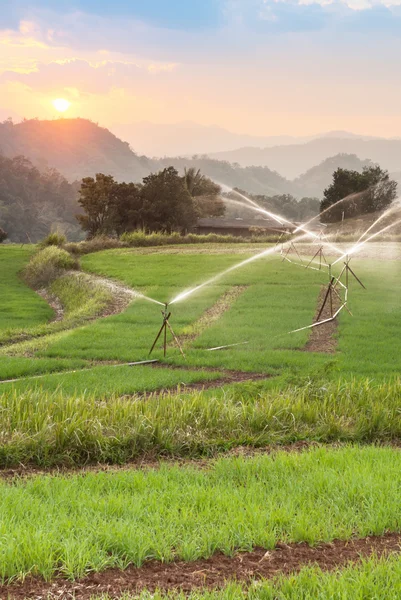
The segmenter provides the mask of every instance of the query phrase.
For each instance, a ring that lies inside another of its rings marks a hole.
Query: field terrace
[[[160,342],[151,357],[158,363],[131,365],[145,360],[162,322],[161,306],[128,294],[131,289],[164,303],[264,249],[238,244],[218,246],[106,250],[81,257],[79,275],[70,274],[39,295],[24,284],[19,273],[34,251],[32,247],[0,247],[2,294],[0,301],[0,569],[1,577],[0,598],[191,598],[195,599],[396,598],[401,584],[400,438],[401,434],[401,276],[400,246],[373,245],[351,263],[367,289],[350,282],[349,306],[354,316],[344,310],[324,334],[308,330],[289,332],[312,323],[327,279],[327,270],[311,271],[271,255],[231,272],[171,308],[171,324],[185,352],[185,360],[169,334],[166,359]],[[305,263],[312,249],[303,247]]]

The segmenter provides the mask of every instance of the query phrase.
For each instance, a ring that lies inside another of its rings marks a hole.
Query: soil
[[[318,326],[313,327],[308,341],[302,350],[308,352],[335,353],[338,341],[335,335],[338,327],[338,318]],[[323,286],[320,292],[318,299],[317,307],[313,323],[316,323],[327,292],[327,286]],[[330,301],[328,299],[319,320],[322,321],[331,317],[331,310]],[[340,308],[341,302],[334,292],[332,295],[333,307],[333,313]]]
[[[250,552],[239,553],[232,557],[217,553],[210,558],[189,562],[178,561],[166,564],[153,560],[146,562],[140,569],[130,566],[124,571],[116,569],[108,569],[99,573],[94,573],[74,582],[59,578],[47,583],[37,578],[28,577],[23,581],[0,585],[0,598],[19,600],[51,598],[73,598],[81,600],[88,600],[92,597],[104,594],[111,598],[119,598],[124,593],[136,593],[145,589],[153,593],[158,589],[163,591],[178,590],[188,593],[197,588],[221,588],[230,580],[236,580],[246,584],[256,579],[265,579],[297,572],[306,565],[315,565],[324,570],[332,570],[373,555],[379,557],[393,553],[399,553],[401,548],[401,535],[397,533],[388,533],[382,536],[348,540],[337,540],[312,547],[305,543],[293,544],[278,543],[275,549],[268,551],[262,548],[257,548]]]
[[[203,367],[204,368],[197,368],[194,366],[172,365],[165,363],[156,363],[151,365],[154,369],[172,369],[196,371],[215,372],[223,373],[225,376],[212,380],[189,384],[181,384],[173,388],[159,389],[154,392],[139,395],[139,397],[151,397],[180,392],[195,391],[200,391],[212,388],[216,388],[222,385],[237,383],[242,383],[250,381],[256,381],[269,379],[271,375],[264,373],[259,373],[236,371],[231,371],[223,369]]]
[[[44,288],[37,291],[37,294],[41,296],[49,305],[54,311],[54,315],[50,322],[58,322],[63,320],[64,316],[64,310],[62,305],[58,297],[51,293],[45,288]]]

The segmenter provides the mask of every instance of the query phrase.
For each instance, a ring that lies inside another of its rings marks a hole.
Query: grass
[[[348,376],[364,376],[386,377],[399,373],[398,357],[401,352],[401,268],[398,262],[382,262],[354,261],[354,267],[369,289],[363,291],[356,282],[351,282],[350,305],[356,316],[352,318],[344,311],[340,317],[339,352],[334,355],[299,352],[308,339],[309,331],[288,335],[289,331],[311,323],[316,307],[316,302],[321,285],[325,282],[325,275],[267,258],[230,273],[217,282],[182,303],[171,306],[172,313],[171,322],[178,334],[183,334],[229,289],[237,285],[249,286],[224,315],[201,334],[187,350],[187,364],[256,371],[286,375],[294,379]],[[240,261],[238,255],[193,254],[189,255],[138,254],[129,250],[112,250],[84,257],[81,264],[87,270],[117,279],[161,301],[168,301],[184,289],[196,285]],[[122,314],[78,330],[41,350],[40,356],[105,360],[140,360],[146,358],[150,344],[160,324],[159,310],[155,305],[137,300]],[[245,342],[249,344],[210,354],[207,349],[215,346]],[[182,363],[181,357],[174,347],[168,353],[175,364]],[[159,349],[154,356],[162,357]]]
[[[65,359],[41,359],[44,364],[49,363],[48,370],[58,370],[55,368],[51,369],[50,365],[55,367],[59,362],[60,366],[59,372],[63,370],[63,363],[67,368],[75,363],[79,370],[69,373],[56,373],[45,375],[35,379],[27,377],[16,382],[1,385],[0,392],[12,391],[18,394],[31,391],[44,392],[56,392],[61,389],[65,395],[75,396],[81,394],[89,394],[98,400],[121,395],[134,395],[138,393],[151,392],[162,389],[188,385],[194,383],[211,381],[222,376],[220,372],[214,372],[177,369],[158,369],[147,366],[137,366],[133,367],[125,365],[101,366],[95,366],[91,368],[82,368],[85,361]]]
[[[215,364],[236,369],[273,371],[266,357],[274,354],[273,349],[278,345],[287,348],[272,363],[273,369],[290,361],[307,366],[309,357],[288,350],[301,347],[306,341],[307,333],[274,340],[276,336],[311,320],[314,313],[320,278],[312,271],[311,279],[307,278],[295,267],[289,266],[290,271],[286,271],[278,261],[262,260],[246,269],[232,273],[217,284],[209,287],[189,301],[172,307],[171,323],[179,335],[183,333],[232,286],[243,285],[251,286],[233,305],[227,315],[230,327],[216,325],[210,329],[211,333],[205,332],[196,347],[189,352],[189,364]],[[172,258],[165,255],[139,255],[126,251],[110,251],[84,257],[82,263],[86,270],[116,278],[158,300],[167,301],[191,284],[196,284],[239,262],[238,255],[179,255]],[[143,301],[136,301],[122,314],[84,328],[48,347],[42,354],[51,357],[64,357],[95,358],[99,360],[139,360],[146,357],[151,343],[160,325],[160,313],[156,305]],[[244,349],[221,354],[217,359],[204,351],[207,347],[232,343],[250,340],[250,346]],[[289,300],[291,294],[295,294],[297,301],[295,309]],[[173,347],[169,354],[178,360],[178,353]],[[289,272],[293,279],[290,287]],[[160,349],[155,356],[161,357]]]
[[[143,592],[135,596],[136,600],[312,600],[377,600],[381,599],[392,600],[399,600],[401,585],[401,562],[398,555],[378,560],[374,557],[363,561],[360,565],[349,565],[340,571],[324,572],[316,568],[310,567],[304,568],[300,573],[287,577],[278,577],[271,581],[255,581],[249,587],[234,583],[230,583],[223,590],[197,591],[190,594],[182,594],[176,591],[168,594]],[[131,594],[123,594],[120,600],[135,600]],[[100,598],[94,595],[93,600],[112,600],[107,595]]]
[[[228,458],[218,460],[211,469],[202,471],[192,466],[162,466],[156,470],[97,473],[65,477],[39,476],[29,480],[0,483],[0,574],[3,579],[27,574],[40,575],[48,579],[57,571],[68,577],[78,577],[90,570],[98,571],[111,566],[123,568],[132,563],[138,566],[148,559],[170,561],[177,557],[187,560],[210,556],[218,550],[230,555],[238,549],[249,550],[256,546],[272,549],[278,541],[306,541],[311,543],[398,530],[400,526],[401,456],[398,450],[379,448],[347,448],[332,450],[319,448],[299,454],[280,453],[248,459]]]
[[[167,455],[179,457],[209,455],[241,445],[256,447],[305,440],[324,442],[390,442],[401,438],[401,380],[373,385],[370,380],[362,382],[331,383],[322,388],[309,385],[302,388],[287,388],[281,391],[273,389],[263,391],[260,385],[250,384],[202,393],[169,395],[145,400],[106,394],[108,401],[98,402],[92,394],[65,395],[59,391],[52,394],[32,389],[32,381],[25,392],[15,389],[0,396],[0,468],[30,464],[42,466],[79,465],[90,463],[121,463],[149,455]],[[140,376],[128,367],[116,369],[122,374],[121,385],[125,385],[123,377],[132,377],[132,387],[139,386]]]
[[[85,361],[78,359],[35,359],[24,357],[16,357],[2,356],[0,362],[0,381],[28,376],[34,376],[45,373],[57,372],[65,370],[82,368],[88,365]],[[0,386],[0,393],[4,389]]]
[[[5,332],[0,338],[4,345],[22,343],[21,347],[10,349],[5,347],[0,354],[7,354],[14,351],[19,354],[31,351],[31,348],[35,348],[35,344],[25,343],[23,341],[46,336],[72,328],[77,327],[89,320],[101,314],[113,299],[112,293],[104,287],[89,280],[84,274],[77,273],[63,275],[55,279],[49,287],[49,291],[58,298],[63,308],[63,316],[61,320],[48,323],[43,323],[34,327],[13,330]],[[55,249],[51,245],[49,249]]]
[[[0,246],[0,285],[3,292],[0,297],[0,343],[10,335],[12,331],[31,328],[47,322],[52,316],[53,312],[46,302],[23,282],[19,274],[32,255],[33,251],[33,246]]]

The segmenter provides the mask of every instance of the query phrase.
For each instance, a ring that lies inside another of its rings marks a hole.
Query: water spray
[[[164,308],[161,312],[163,319],[162,325],[149,352],[149,356],[151,355],[158,341],[163,333],[163,343],[164,357],[166,357],[167,351],[167,328],[168,328],[184,359],[186,358],[182,348],[177,337],[174,332],[169,322],[171,316],[171,312],[169,312],[169,307],[168,303],[164,303]]]

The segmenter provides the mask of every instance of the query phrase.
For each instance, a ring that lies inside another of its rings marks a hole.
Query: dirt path
[[[322,325],[316,326],[311,329],[309,340],[301,351],[327,353],[335,353],[337,347],[338,341],[335,335],[338,328],[338,320],[337,318]],[[333,293],[332,297],[333,307],[330,306],[330,301],[327,301],[323,311],[320,316],[320,320],[322,321],[330,318],[333,313],[340,308],[341,303],[339,298]],[[327,286],[323,286],[319,294],[316,311],[313,322],[315,323],[317,320],[327,292]]]
[[[250,552],[242,552],[230,558],[218,552],[210,558],[191,562],[179,561],[167,564],[153,560],[146,562],[140,569],[130,566],[124,571],[117,569],[108,569],[100,573],[94,573],[74,582],[58,578],[48,583],[40,579],[28,577],[23,581],[0,586],[0,597],[18,600],[74,598],[78,600],[88,600],[96,596],[107,595],[111,598],[119,598],[125,593],[136,593],[145,589],[152,593],[158,589],[164,591],[181,590],[187,593],[200,588],[221,588],[230,580],[234,579],[245,584],[260,578],[269,579],[278,575],[285,575],[297,572],[304,566],[313,564],[324,570],[332,570],[374,555],[378,557],[401,552],[401,535],[397,533],[388,533],[382,536],[348,540],[338,540],[312,547],[305,543],[293,544],[278,543],[274,550],[268,551],[259,547]]]
[[[229,310],[234,303],[239,297],[248,287],[243,285],[236,285],[225,292],[211,307],[207,309],[195,323],[190,327],[190,333],[179,336],[179,340],[182,345],[188,344],[189,342],[193,341],[198,337],[209,327],[214,323],[219,320],[222,315],[228,310]]]

